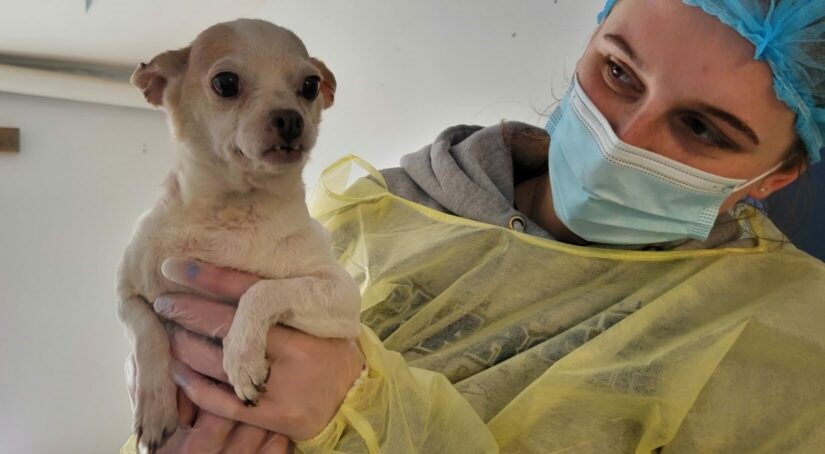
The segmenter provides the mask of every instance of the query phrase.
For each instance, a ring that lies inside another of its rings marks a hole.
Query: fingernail
[[[188,372],[187,368],[184,364],[177,360],[173,360],[170,364],[170,368],[173,380],[180,386],[186,386],[189,382]]]
[[[189,279],[194,279],[192,278],[196,277],[199,272],[199,267],[197,263],[191,262],[186,266],[186,274]]]
[[[184,282],[193,280],[198,274],[200,270],[199,264],[196,262],[191,260],[180,258],[171,258],[164,261],[161,267],[162,274],[167,278],[175,282],[183,283]]]
[[[168,297],[162,296],[157,298],[154,302],[154,309],[156,313],[163,315],[167,315],[171,310],[173,303],[172,299]]]

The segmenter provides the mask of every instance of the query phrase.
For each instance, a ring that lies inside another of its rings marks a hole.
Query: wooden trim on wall
[[[0,127],[0,152],[19,152],[19,129],[15,128],[4,128]]]
[[[0,52],[0,91],[25,95],[46,97],[127,107],[133,107],[152,110],[159,110],[145,101],[139,91],[134,88],[127,80],[114,80],[106,78],[66,72],[37,69],[4,64],[2,60],[2,52]]]

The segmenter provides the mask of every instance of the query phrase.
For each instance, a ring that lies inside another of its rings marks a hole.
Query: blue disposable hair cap
[[[825,150],[825,0],[682,0],[685,4],[700,8],[734,29],[756,47],[754,58],[768,62],[773,74],[773,86],[777,96],[797,114],[795,128],[807,148],[810,165],[819,162]],[[598,15],[599,23],[603,22],[618,0],[607,0],[605,7]]]

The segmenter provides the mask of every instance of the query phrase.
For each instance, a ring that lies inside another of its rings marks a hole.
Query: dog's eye
[[[215,92],[220,96],[228,98],[236,96],[239,90],[239,79],[236,73],[228,72],[221,72],[213,77],[212,82],[212,86]]]
[[[319,93],[320,89],[320,78],[317,76],[309,76],[304,80],[300,95],[308,100],[312,101],[316,99]]]

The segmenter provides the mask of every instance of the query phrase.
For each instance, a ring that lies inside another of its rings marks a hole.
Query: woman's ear
[[[168,51],[156,56],[148,63],[141,63],[131,76],[131,83],[142,92],[146,101],[155,106],[164,106],[164,94],[169,83],[180,79],[186,70],[190,47]]]
[[[795,166],[789,169],[780,169],[766,177],[758,184],[756,184],[748,191],[748,195],[755,199],[764,199],[783,188],[789,185],[799,178],[802,173],[807,169],[807,164],[800,166]]]
[[[311,60],[314,66],[321,72],[322,78],[320,91],[323,97],[324,103],[324,108],[327,109],[334,103],[334,97],[337,86],[337,83],[334,75],[322,61],[313,57]]]

